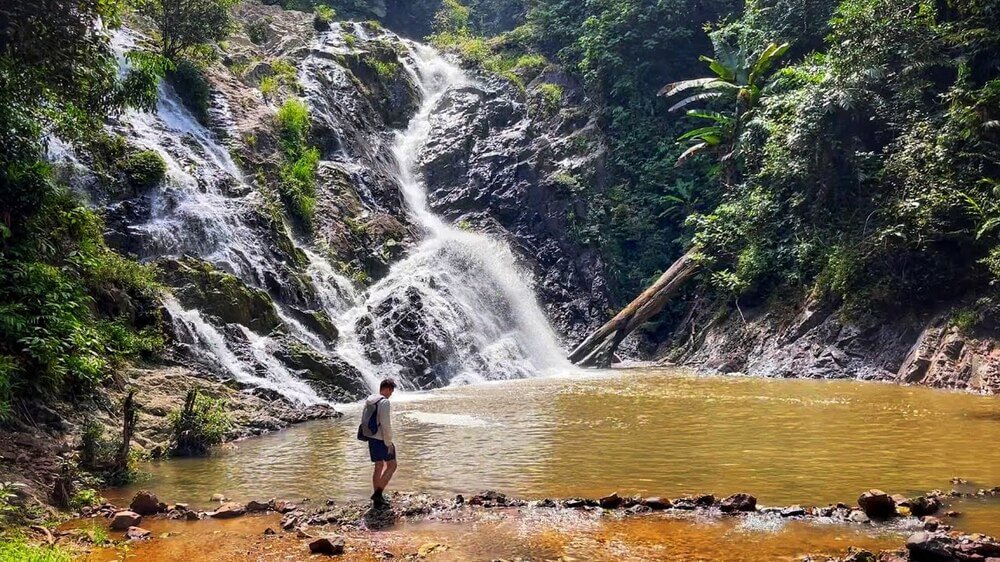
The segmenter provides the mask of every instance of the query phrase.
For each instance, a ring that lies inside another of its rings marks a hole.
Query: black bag
[[[357,435],[357,439],[363,441],[370,441],[377,432],[379,427],[378,418],[378,412],[379,404],[386,398],[382,397],[374,404],[373,412],[366,421],[363,420],[359,425]],[[367,433],[366,435],[365,429],[367,429]]]

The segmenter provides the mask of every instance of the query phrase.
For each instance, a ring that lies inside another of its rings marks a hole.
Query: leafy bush
[[[104,500],[96,490],[87,488],[76,491],[70,500],[70,507],[74,510],[79,510],[85,507],[93,507],[101,504]]]
[[[160,183],[166,176],[167,168],[166,162],[156,151],[145,150],[132,153],[121,164],[122,171],[127,181],[133,186],[140,189],[144,189],[153,187]]]
[[[174,438],[173,452],[178,455],[185,456],[205,454],[212,445],[221,443],[232,426],[232,421],[223,401],[203,395],[195,389],[188,393],[184,408],[172,411],[169,416]]]
[[[549,83],[545,83],[538,87],[541,99],[542,107],[544,112],[550,114],[559,110],[564,92],[563,87],[557,84]]]
[[[336,13],[334,9],[326,5],[321,4],[314,6],[314,18],[313,22],[314,28],[318,31],[328,31],[331,27],[331,22],[336,18]]]
[[[54,545],[31,545],[22,537],[16,536],[14,537],[0,537],[0,560],[23,562],[71,562],[73,558],[70,553]]]
[[[161,51],[166,58],[177,62],[182,56],[205,57],[207,44],[226,38],[232,30],[234,23],[228,9],[235,5],[239,0],[138,0],[144,14],[152,18],[158,28]]]
[[[259,45],[266,43],[269,37],[269,31],[268,27],[270,22],[269,18],[261,18],[246,24],[246,31],[248,37],[252,43]]]
[[[208,123],[208,112],[210,105],[211,87],[201,67],[196,63],[188,59],[182,59],[176,63],[176,67],[167,76],[184,105],[188,108],[199,122]]]

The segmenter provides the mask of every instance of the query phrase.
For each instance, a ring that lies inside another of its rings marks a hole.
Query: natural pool
[[[494,489],[525,498],[646,494],[674,497],[685,493],[712,492],[719,496],[744,491],[756,495],[762,505],[853,503],[860,492],[875,486],[891,493],[914,494],[937,488],[949,490],[953,476],[987,488],[1000,483],[1000,399],[917,387],[843,381],[784,380],[699,376],[680,370],[639,368],[450,388],[393,397],[400,467],[393,484],[396,489],[448,494]],[[312,423],[225,447],[209,458],[165,461],[148,465],[151,479],[137,486],[156,490],[163,499],[204,505],[214,492],[239,500],[271,497],[322,500],[366,497],[370,480],[366,448],[354,438],[358,408],[347,405],[343,419]],[[687,519],[655,518],[638,522],[602,522],[599,528],[569,534],[557,532],[550,537],[617,541],[638,549],[672,545],[698,559],[699,545],[719,544],[722,538],[778,556],[794,544],[790,555],[813,543],[819,549],[862,543],[857,530],[803,523],[756,529],[731,529],[732,523],[693,523]],[[951,522],[958,527],[1000,535],[1000,502],[991,499],[965,502],[955,507],[965,515]],[[134,493],[135,488],[109,491],[109,496],[120,501]]]

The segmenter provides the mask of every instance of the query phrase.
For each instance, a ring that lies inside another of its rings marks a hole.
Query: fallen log
[[[570,361],[580,366],[609,367],[617,347],[626,336],[660,312],[673,295],[699,270],[699,264],[693,259],[698,248],[692,248],[679,258],[649,287],[614,317],[587,337],[568,357]]]

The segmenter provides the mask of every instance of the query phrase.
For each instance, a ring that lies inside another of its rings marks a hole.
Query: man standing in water
[[[359,429],[359,438],[364,437],[368,442],[370,458],[374,464],[374,468],[372,480],[374,492],[371,498],[377,507],[389,505],[383,494],[397,467],[391,422],[391,406],[388,399],[392,395],[396,385],[392,379],[385,379],[380,383],[379,392],[370,396],[366,399],[362,414],[361,425]]]

